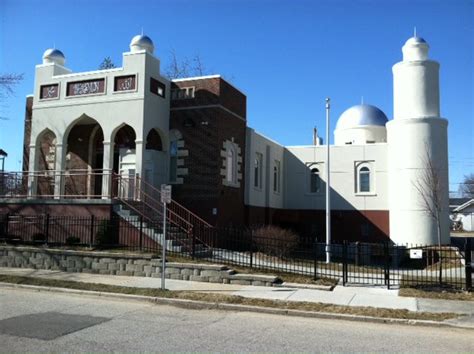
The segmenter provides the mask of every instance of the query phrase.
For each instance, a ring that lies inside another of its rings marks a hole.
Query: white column
[[[55,163],[55,173],[54,196],[55,199],[60,199],[64,193],[65,171],[65,156],[66,148],[61,144],[56,144],[55,149],[55,154],[56,158]]]
[[[141,186],[140,182],[142,178],[144,181],[145,173],[144,153],[145,145],[143,144],[143,140],[138,140],[138,139],[134,142],[136,143],[135,158],[136,174],[138,174],[140,178],[140,180],[135,181],[135,187],[136,191],[135,191],[134,195],[136,199],[140,199],[140,195],[139,191],[141,190]]]
[[[29,145],[29,156],[28,177],[28,187],[27,194],[28,198],[32,198],[32,197],[36,196],[37,190],[37,178],[36,178],[34,173],[36,170],[37,162],[36,164],[37,159],[36,152],[36,147],[34,144],[30,144],[32,145]]]
[[[107,199],[111,198],[112,189],[112,174],[113,168],[114,146],[114,142],[104,141],[103,144],[103,170],[102,175],[103,173],[102,180],[102,199]]]

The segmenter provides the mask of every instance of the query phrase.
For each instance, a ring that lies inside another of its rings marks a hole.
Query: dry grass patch
[[[0,275],[0,282],[19,284],[54,287],[102,292],[139,295],[166,298],[171,298],[202,301],[208,302],[211,304],[220,303],[233,304],[295,310],[367,316],[383,318],[411,319],[441,321],[459,316],[452,313],[438,313],[412,312],[407,310],[389,309],[384,309],[368,307],[356,307],[337,305],[319,303],[301,302],[291,302],[275,300],[244,298],[246,297],[211,293],[205,293],[186,291],[171,291],[152,288],[137,288],[91,283],[29,277],[8,275]]]
[[[400,296],[410,297],[427,298],[436,299],[453,300],[470,301],[474,301],[474,292],[467,292],[457,289],[447,287],[431,286],[421,286],[416,288],[412,287],[401,288],[399,291]]]

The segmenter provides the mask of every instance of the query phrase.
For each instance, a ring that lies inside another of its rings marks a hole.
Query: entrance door
[[[131,200],[136,199],[139,197],[136,193],[136,177],[135,150],[127,149],[120,149],[119,155],[119,174],[121,178],[121,182],[119,188],[119,193],[120,197]]]

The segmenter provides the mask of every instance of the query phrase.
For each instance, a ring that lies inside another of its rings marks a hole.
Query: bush
[[[75,245],[80,243],[80,239],[79,237],[71,236],[69,237],[67,237],[66,241],[66,245]]]
[[[270,255],[280,257],[285,257],[295,250],[299,243],[299,236],[291,230],[272,225],[268,225],[257,228],[252,231],[252,242],[258,251]]]

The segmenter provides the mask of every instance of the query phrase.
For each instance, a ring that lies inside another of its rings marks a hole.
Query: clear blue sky
[[[328,95],[332,101],[332,129],[342,111],[361,101],[379,106],[391,119],[393,110],[392,99],[392,65],[401,59],[401,47],[412,34],[414,25],[431,46],[430,57],[441,63],[441,114],[449,120],[450,191],[456,189],[464,174],[474,172],[474,0],[346,1],[234,1],[230,0],[188,1],[180,0],[168,1],[0,0],[0,72],[24,73],[25,79],[16,89],[16,95],[1,103],[0,114],[10,116],[9,121],[0,121],[0,147],[10,153],[5,163],[8,170],[18,170],[22,154],[22,146],[25,96],[33,91],[35,65],[40,63],[43,51],[54,45],[66,55],[66,65],[74,71],[95,70],[105,56],[110,56],[120,67],[122,52],[127,51],[130,39],[142,29],[155,43],[155,54],[161,58],[163,68],[169,63],[170,50],[174,49],[179,57],[200,55],[210,73],[222,73],[248,96],[248,125],[285,145],[302,145],[311,143],[312,127],[316,125],[323,132],[325,123],[324,100]]]

